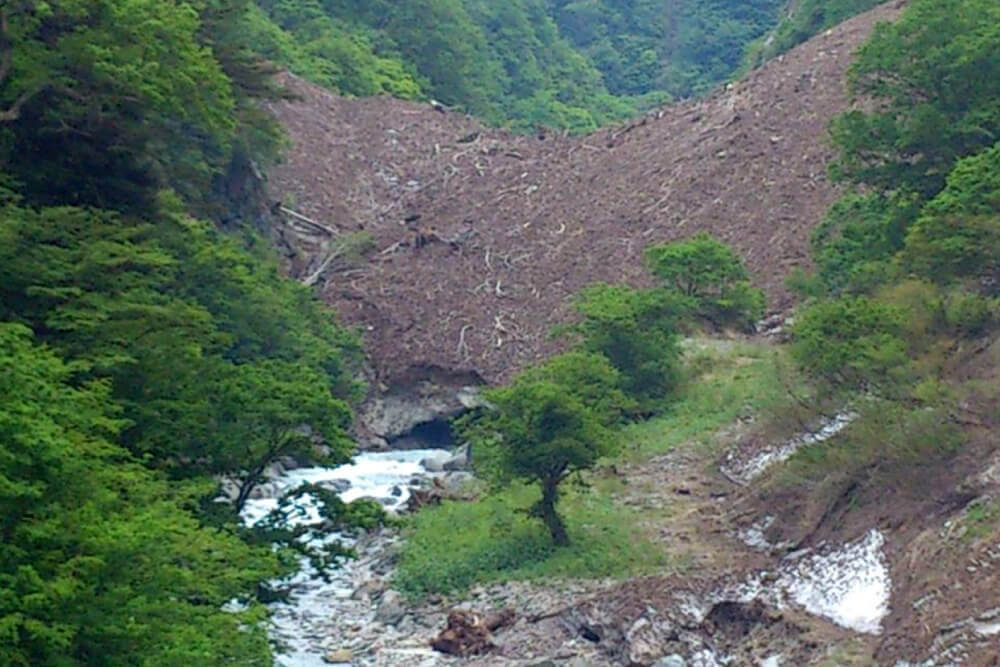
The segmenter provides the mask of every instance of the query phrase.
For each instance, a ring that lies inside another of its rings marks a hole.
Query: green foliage
[[[553,15],[562,32],[600,71],[609,91],[617,95],[640,95],[659,90],[672,97],[685,97],[703,92],[730,77],[739,67],[742,55],[748,44],[762,35],[776,23],[781,0],[753,0],[748,2],[680,0],[550,0]]]
[[[240,129],[244,99],[240,85],[250,79],[232,80],[224,69],[235,61],[223,62],[204,42],[215,37],[204,30],[201,13],[210,8],[172,0],[90,0],[86,2],[26,3],[14,11],[4,8],[8,33],[3,49],[13,48],[10,71],[0,83],[0,109],[7,110],[0,122],[0,167],[26,186],[25,192],[33,202],[47,204],[67,202],[133,211],[148,211],[156,189],[168,184],[192,201],[201,201],[227,163]],[[233,53],[223,47],[224,41],[215,42],[219,53]]]
[[[784,349],[758,344],[734,344],[696,338],[684,341],[685,378],[674,400],[667,405],[662,413],[648,419],[624,426],[621,436],[628,458],[642,460],[668,452],[676,446],[687,441],[708,439],[720,428],[741,418],[774,413],[789,399],[789,391],[803,392],[803,382],[786,361]]]
[[[745,46],[775,24],[780,0],[756,0],[738,3],[728,0],[666,2],[662,0],[511,0],[501,3],[484,0],[352,1],[320,3],[316,0],[259,0],[245,23],[263,55],[312,80],[348,94],[370,95],[384,92],[409,99],[431,97],[515,130],[534,130],[538,125],[586,132],[678,97],[702,93],[735,73]]]
[[[235,597],[246,597],[259,580],[279,574],[278,563],[268,548],[250,548],[227,532],[205,529],[173,500],[168,486],[130,459],[113,441],[122,423],[106,382],[71,383],[75,369],[32,341],[29,331],[21,325],[0,324],[0,535],[0,663],[11,665],[139,665],[240,663],[271,664],[259,608],[239,613],[224,613],[220,606]]]
[[[900,307],[879,302],[866,297],[844,297],[817,303],[804,311],[797,319],[793,329],[792,356],[813,377],[839,387],[854,389],[890,390],[895,383],[901,380],[909,361],[908,349],[903,337],[906,312]]]
[[[914,217],[915,205],[907,201],[893,200],[874,194],[863,195],[848,193],[835,202],[813,234],[810,247],[817,266],[817,278],[826,292],[835,295],[845,292],[867,293],[888,281],[890,269],[887,262],[903,245],[905,225]]]
[[[945,305],[946,311],[945,315],[948,326],[959,335],[965,337],[973,337],[984,334],[1000,326],[1000,299],[995,298],[991,299],[979,295],[959,292]]]
[[[1000,281],[1000,143],[980,154],[961,160],[949,175],[946,188],[925,206],[920,217],[908,232],[901,260],[906,268],[929,279],[942,283],[972,278],[988,281]]]
[[[1000,6],[991,0],[960,0],[949,4],[934,0],[914,0],[897,23],[879,25],[871,41],[861,49],[848,77],[853,94],[874,97],[880,103],[873,111],[850,111],[837,119],[831,130],[841,156],[833,164],[833,173],[841,179],[874,187],[878,191],[903,190],[927,199],[940,191],[949,172],[958,159],[981,151],[995,143],[1000,129],[1000,57],[995,45],[1000,41]]]
[[[641,534],[638,525],[641,519],[634,511],[620,506],[607,497],[573,487],[567,491],[563,503],[572,540],[569,546],[556,548],[544,527],[529,518],[521,508],[538,501],[537,489],[515,484],[503,492],[472,502],[446,502],[439,506],[425,509],[411,518],[393,584],[409,596],[417,597],[429,594],[459,592],[474,584],[494,581],[529,580],[549,582],[557,578],[625,577],[651,572],[664,565],[665,556]]]
[[[564,546],[570,543],[566,527],[556,508],[560,484],[573,473],[593,466],[601,456],[611,453],[613,446],[610,434],[604,425],[609,419],[609,415],[599,413],[587,405],[572,391],[548,378],[545,373],[522,374],[510,386],[489,390],[485,396],[492,409],[467,420],[462,426],[463,434],[469,438],[475,451],[477,471],[504,485],[516,479],[539,484],[542,490],[542,498],[530,512],[546,524],[556,545]]]
[[[279,455],[305,454],[309,444],[294,429],[311,423],[341,461],[351,449],[345,435],[349,416],[346,400],[353,396],[349,370],[358,351],[356,339],[334,325],[305,289],[280,277],[273,261],[256,258],[205,225],[175,214],[164,214],[157,225],[132,224],[116,215],[75,208],[30,209],[7,207],[5,233],[0,239],[0,317],[22,321],[70,358],[81,361],[81,378],[108,378],[129,422],[122,441],[133,451],[180,473],[245,473],[248,493],[263,467]]]
[[[745,0],[739,3],[728,0],[683,0],[663,4],[668,29],[665,41],[663,83],[666,90],[676,96],[687,96],[703,93],[718,83],[731,77],[741,66],[745,52],[753,42],[770,30],[777,22],[782,0]]]
[[[763,39],[752,45],[748,50],[747,60],[749,65],[756,65],[785,52],[825,30],[881,4],[881,0],[799,0],[788,3],[776,28]]]
[[[622,378],[620,372],[602,355],[580,351],[571,351],[551,358],[542,364],[525,370],[520,377],[527,382],[550,382],[561,387],[584,405],[602,425],[609,427],[619,424],[627,414],[635,413],[636,402],[622,391]]]
[[[673,290],[692,300],[695,305],[695,314],[719,327],[730,325],[749,330],[764,312],[764,296],[762,291],[751,286],[749,276],[741,259],[731,248],[706,233],[699,233],[688,240],[651,246],[645,250],[646,263],[652,274]]]
[[[574,307],[582,319],[562,332],[578,336],[578,349],[591,353],[603,355],[621,375],[621,387],[628,396],[637,401],[639,411],[648,412],[660,405],[676,386],[679,378],[679,351],[676,332],[692,307],[689,299],[672,291],[660,289],[638,290],[623,286],[599,284],[585,289],[575,298]]]
[[[890,400],[870,400],[859,406],[859,416],[834,440],[803,447],[789,460],[781,474],[782,481],[815,485],[831,480],[874,479],[876,484],[906,475],[955,453],[962,443],[962,434],[948,415],[951,406],[947,400],[939,398],[933,401],[912,403]]]

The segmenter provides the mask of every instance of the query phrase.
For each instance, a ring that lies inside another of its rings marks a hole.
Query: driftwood
[[[511,609],[506,609],[496,614],[485,615],[474,612],[454,610],[450,613],[447,620],[447,627],[430,643],[433,649],[442,653],[463,657],[487,653],[495,649],[492,633],[499,629],[513,624],[516,619],[516,613]]]

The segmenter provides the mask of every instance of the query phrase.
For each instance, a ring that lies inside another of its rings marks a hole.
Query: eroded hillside
[[[783,280],[791,269],[805,264],[809,234],[837,193],[824,168],[833,153],[825,138],[828,119],[848,106],[843,79],[853,53],[877,23],[897,16],[901,3],[889,3],[823,34],[706,99],[669,107],[624,125],[581,138],[555,135],[541,128],[537,136],[521,136],[485,129],[472,119],[431,107],[387,99],[346,100],[291,77],[285,83],[300,99],[273,107],[291,139],[286,161],[271,176],[271,197],[292,210],[345,234],[366,231],[375,243],[360,263],[331,263],[320,279],[326,298],[347,322],[363,324],[371,356],[383,380],[404,377],[408,369],[428,366],[474,372],[489,382],[502,379],[551,351],[550,328],[566,314],[568,296],[594,281],[642,282],[641,252],[649,244],[706,230],[738,248],[775,309],[790,303]],[[333,244],[307,247],[292,262],[300,276],[315,275]]]

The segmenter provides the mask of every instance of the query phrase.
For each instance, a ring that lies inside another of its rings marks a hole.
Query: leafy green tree
[[[660,289],[640,290],[618,285],[597,284],[582,290],[574,300],[574,307],[580,317],[579,322],[556,332],[576,336],[578,350],[603,355],[621,375],[621,386],[626,395],[635,400],[640,413],[652,411],[668,396],[678,383],[680,352],[677,342],[678,327],[691,310],[691,300],[675,292]]]
[[[694,302],[696,315],[718,326],[734,325],[744,329],[751,328],[763,313],[764,303],[763,292],[750,286],[749,276],[741,259],[731,248],[706,233],[700,233],[687,240],[650,246],[645,252],[646,263],[651,272],[671,289]]]
[[[1000,284],[1000,143],[979,154],[961,160],[949,175],[946,188],[923,208],[921,215],[908,231],[902,257],[903,266],[921,276],[942,283],[966,279],[978,279],[984,284]]]
[[[561,386],[579,400],[605,427],[612,427],[621,423],[625,416],[637,412],[637,402],[623,391],[623,377],[604,355],[578,350],[572,350],[552,357],[543,364],[524,370],[520,377],[526,381],[548,381]]]
[[[4,67],[0,75],[0,130],[5,136],[0,153],[0,167],[25,185],[25,192],[34,202],[84,204],[131,211],[148,211],[156,188],[168,184],[193,200],[210,189],[212,177],[226,165],[237,127],[233,86],[213,52],[201,43],[199,9],[179,0],[88,0],[84,2],[40,2],[20,0],[0,13]]]
[[[270,548],[251,548],[228,533],[204,528],[181,507],[165,483],[133,461],[114,441],[122,422],[106,382],[77,383],[72,381],[75,369],[59,360],[50,350],[34,344],[25,326],[0,323],[0,638],[0,662],[6,665],[94,665],[111,666],[187,664],[271,664],[260,607],[237,613],[224,612],[221,605],[235,598],[250,599],[257,582],[282,572]]]
[[[324,379],[316,370],[300,362],[265,361],[232,366],[213,388],[211,435],[228,445],[208,454],[219,473],[239,470],[239,492],[235,502],[236,512],[240,511],[256,485],[263,481],[265,469],[279,457],[287,456],[324,463],[339,464],[347,460],[354,449],[347,432],[351,418],[350,408],[345,402],[334,398],[329,391],[317,390],[324,387]],[[320,456],[316,446],[320,441],[325,445],[327,454]]]
[[[822,223],[814,230],[811,241],[811,249],[820,281],[829,293],[835,295],[844,292],[870,292],[879,285],[883,284],[892,276],[889,261],[903,245],[905,230],[920,206],[914,198],[889,198],[873,193],[862,194],[848,193],[836,201],[828,211]]]
[[[186,475],[202,473],[245,473],[252,479],[262,460],[289,453],[304,453],[302,444],[290,434],[289,420],[297,427],[315,421],[316,430],[329,441],[333,458],[344,461],[348,454],[344,442],[348,402],[357,394],[351,375],[359,349],[356,337],[338,327],[306,289],[280,276],[273,260],[258,259],[205,225],[180,216],[164,215],[158,225],[130,224],[115,214],[68,207],[34,210],[9,205],[4,212],[8,224],[0,238],[0,316],[29,324],[44,340],[79,362],[80,377],[108,379],[129,423],[121,442],[153,464]],[[251,427],[257,434],[279,434],[267,442],[248,436]],[[254,400],[251,392],[259,390],[266,394]]]
[[[566,526],[557,509],[559,485],[575,472],[592,467],[600,457],[612,452],[613,440],[600,418],[565,387],[547,379],[522,376],[509,386],[492,390],[485,395],[493,409],[468,422],[463,429],[476,448],[477,468],[498,483],[505,484],[517,479],[539,484],[542,498],[528,512],[545,523],[555,544],[561,546],[569,545],[570,539]]]
[[[944,185],[944,180],[957,160],[993,145],[1000,130],[1000,55],[995,47],[1000,40],[1000,5],[990,0],[958,0],[949,4],[933,0],[914,0],[897,23],[879,25],[870,41],[862,48],[848,78],[852,94],[877,99],[878,105],[871,111],[853,110],[838,118],[832,126],[833,139],[841,154],[831,167],[836,178],[870,186],[880,192],[900,190],[915,193],[924,199],[934,196]]]

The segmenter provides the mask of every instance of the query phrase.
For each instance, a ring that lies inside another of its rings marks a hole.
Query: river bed
[[[277,662],[286,667],[327,667],[331,663],[323,658],[333,650],[357,651],[376,638],[365,636],[365,628],[370,625],[375,609],[367,595],[357,595],[359,588],[379,577],[385,554],[397,538],[389,530],[357,539],[343,536],[332,536],[359,552],[359,559],[347,561],[324,581],[304,559],[301,571],[291,578],[273,583],[290,594],[287,602],[271,604],[271,637],[284,648]],[[272,497],[252,499],[248,501],[241,516],[246,524],[253,525],[277,507],[280,494],[306,483],[321,485],[336,489],[340,498],[347,502],[366,497],[376,499],[392,513],[405,506],[413,487],[432,475],[421,463],[427,459],[447,459],[451,454],[444,450],[408,450],[357,454],[352,463],[332,468],[314,467],[291,470],[268,482],[275,492]],[[315,504],[305,497],[298,505],[305,513],[288,517],[289,523],[314,522],[318,517]]]

